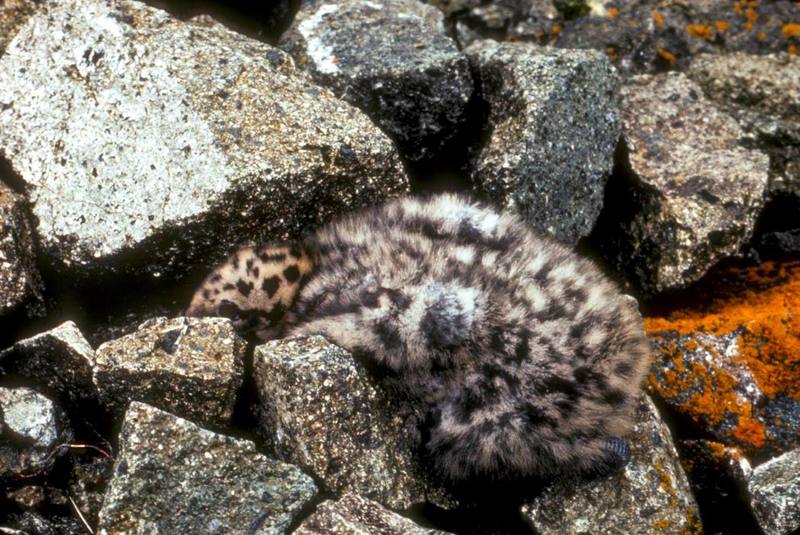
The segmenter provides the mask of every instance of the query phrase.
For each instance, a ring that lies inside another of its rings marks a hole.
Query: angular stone
[[[591,51],[564,51],[524,44],[484,41],[470,46],[466,51],[480,84],[483,97],[489,107],[488,127],[491,133],[472,165],[471,178],[476,188],[498,204],[518,210],[531,225],[571,244],[589,233],[602,207],[604,187],[613,165],[613,156],[620,132],[615,93],[617,82],[613,69],[602,54]]]
[[[606,201],[608,206],[594,231],[600,247],[621,272],[626,273],[643,293],[651,295],[664,290],[684,287],[697,280],[717,261],[737,254],[740,248],[751,236],[756,218],[763,206],[769,167],[768,156],[756,151],[745,149],[736,144],[743,133],[735,120],[719,111],[712,103],[703,97],[701,89],[682,74],[670,73],[656,76],[645,75],[634,77],[622,88],[623,118],[628,162],[624,162],[621,175],[610,185]]]
[[[280,240],[326,221],[332,216],[406,190],[408,182],[393,144],[360,112],[315,85],[279,50],[215,26],[184,23],[135,1],[59,0],[45,4],[42,13],[31,17],[0,62],[0,150],[28,189],[43,253],[56,267],[97,284],[97,275],[140,276],[149,281],[201,265],[209,267],[242,242]]]
[[[610,476],[592,481],[561,480],[550,485],[530,503],[523,507],[523,514],[537,532],[543,535],[554,534],[623,533],[694,533],[700,531],[699,514],[668,429],[661,419],[653,403],[645,396],[639,406],[635,428],[629,440],[633,458],[625,468]]]
[[[0,318],[24,309],[28,316],[39,315],[42,311],[42,284],[40,275],[36,267],[32,235],[21,198],[0,182]]]
[[[265,431],[272,438],[277,455],[282,459],[302,467],[321,481],[328,491],[338,494],[353,492],[394,509],[404,509],[414,504],[427,501],[448,507],[453,503],[445,492],[428,481],[414,456],[404,420],[383,391],[376,386],[366,370],[346,351],[329,343],[320,336],[290,338],[269,342],[256,348],[254,358],[254,372],[259,393]]]
[[[0,353],[0,372],[18,374],[31,379],[52,389],[73,402],[97,400],[97,390],[92,379],[92,371],[95,364],[95,353],[74,322],[68,321],[52,329],[20,341]]]
[[[114,412],[123,412],[128,402],[135,400],[148,403],[194,421],[217,427],[224,427],[230,424],[237,392],[243,381],[246,342],[237,335],[230,320],[223,318],[158,318],[144,323],[135,333],[103,344],[97,350],[94,380],[103,402]]]
[[[463,119],[465,108],[473,89],[468,62],[445,31],[442,12],[416,0],[315,0],[304,2],[289,31],[282,38],[280,46],[290,52],[318,83],[333,89],[336,94],[365,111],[396,143],[406,157],[414,161],[433,157],[454,134]]]
[[[765,463],[756,467],[749,482],[748,487],[751,497],[751,506],[759,523],[761,529],[765,535],[788,535],[800,531],[800,449],[788,452]]]
[[[338,500],[322,502],[310,517],[306,519],[294,533],[300,535],[369,535],[379,533],[383,535],[430,535],[447,533],[439,530],[422,528],[410,520],[395,513],[373,501],[351,493],[347,493]]]
[[[2,55],[7,46],[14,37],[20,28],[36,9],[36,4],[34,0],[4,0],[0,7],[0,55]]]
[[[198,427],[190,422],[142,403],[133,402],[126,414],[119,439],[120,444],[113,477],[108,487],[99,517],[98,533],[243,533],[284,533],[298,514],[318,493],[313,481],[296,467],[274,460],[257,453],[253,443],[217,434]]]

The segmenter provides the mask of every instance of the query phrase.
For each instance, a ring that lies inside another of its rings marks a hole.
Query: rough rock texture
[[[123,411],[127,403],[134,400],[146,402],[191,420],[213,426],[224,427],[230,423],[237,392],[243,381],[245,341],[237,335],[230,320],[223,318],[181,318],[172,319],[160,318],[144,322],[135,333],[101,345],[97,350],[94,380],[102,399],[108,407],[116,412]]]
[[[142,403],[133,402],[127,412],[120,435],[120,447],[113,474],[99,517],[99,533],[242,533],[255,526],[253,533],[284,533],[298,512],[315,497],[317,490],[312,480],[295,467],[266,457],[256,452],[253,443],[213,433],[182,419]]]
[[[294,533],[298,535],[369,535],[373,534],[388,535],[430,535],[447,533],[437,530],[422,528],[410,520],[390,511],[379,504],[350,492],[338,500],[324,502],[317,507],[313,515],[306,519]]]
[[[800,383],[798,379],[800,336],[800,261],[780,264],[768,263],[752,268],[714,271],[711,287],[695,289],[692,295],[695,306],[678,309],[658,317],[645,318],[645,327],[656,357],[648,381],[650,390],[664,402],[696,423],[706,434],[727,445],[739,448],[751,458],[762,459],[800,446]]]
[[[475,187],[498,204],[515,208],[535,227],[548,232],[564,242],[573,243],[589,233],[602,207],[604,187],[613,165],[613,153],[620,133],[616,97],[616,77],[606,58],[594,51],[563,51],[524,44],[499,43],[484,41],[470,46],[466,51],[480,84],[482,95],[489,107],[488,127],[490,135],[472,165],[471,177]]]
[[[435,155],[453,134],[462,121],[465,107],[472,93],[473,87],[467,60],[445,32],[442,12],[415,0],[313,0],[303,4],[290,29],[282,38],[281,44],[319,83],[333,89],[337,95],[362,109],[388,134],[394,139],[405,156],[412,160],[425,159]]]
[[[318,336],[273,341],[255,348],[254,371],[264,416],[263,422],[267,435],[274,438],[274,446],[280,458],[302,467],[314,475],[333,493],[354,492],[394,509],[404,509],[413,504],[428,501],[444,506],[451,505],[450,500],[441,489],[432,486],[423,476],[423,471],[414,458],[404,421],[385,394],[375,386],[368,373],[349,353]]]
[[[20,28],[35,10],[36,6],[33,0],[4,0],[0,6],[0,55],[1,55]]]
[[[523,507],[523,514],[539,534],[640,533],[699,533],[699,514],[668,429],[662,421],[652,402],[645,395],[638,409],[636,425],[630,439],[632,460],[624,469],[608,477],[592,481],[565,480],[556,482],[547,488],[529,504]]]
[[[20,341],[0,353],[0,373],[19,375],[33,380],[54,390],[67,399],[76,402],[97,399],[97,391],[92,380],[92,372],[95,362],[95,353],[74,322],[68,321],[52,329]]]
[[[769,164],[767,156],[757,151],[741,148],[736,144],[742,133],[736,122],[703,97],[701,89],[682,74],[670,73],[665,75],[633,77],[622,89],[622,115],[628,162],[609,187],[607,208],[594,231],[594,239],[616,267],[631,278],[644,294],[654,294],[664,290],[684,287],[697,280],[718,260],[736,254],[751,235],[756,218],[764,203]]]
[[[35,264],[35,255],[32,236],[21,197],[15,194],[0,181],[0,318],[24,309],[28,316],[41,314],[41,302],[42,282]]]
[[[765,535],[787,535],[800,530],[800,450],[793,450],[755,468],[748,485],[751,496],[751,505],[761,528]]]
[[[38,474],[47,470],[54,459],[54,448],[59,444],[68,441],[71,433],[63,413],[50,399],[28,388],[0,388],[0,480]]]
[[[217,26],[195,25],[174,20],[162,12],[132,1],[57,0],[44,6],[44,13],[32,16],[0,61],[0,150],[28,188],[43,252],[56,266],[86,278],[101,274],[147,275],[155,279],[199,265],[212,265],[244,240],[278,240],[329,219],[333,215],[407,189],[407,180],[391,142],[361,113],[308,81],[285,53]]]

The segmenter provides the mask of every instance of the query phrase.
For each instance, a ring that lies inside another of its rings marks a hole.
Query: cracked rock
[[[612,169],[614,151],[620,132],[616,95],[617,79],[608,61],[602,54],[592,51],[559,50],[518,43],[499,43],[483,41],[470,46],[466,51],[480,84],[482,95],[489,108],[488,127],[491,133],[472,164],[471,177],[475,187],[499,205],[516,209],[532,226],[570,244],[589,234],[602,207],[604,187]]]
[[[195,421],[214,427],[229,426],[238,389],[242,384],[244,372],[243,360],[246,344],[236,333],[232,324],[227,318],[202,318],[159,318],[144,322],[136,332],[101,345],[97,350],[94,380],[102,400],[115,412],[123,412],[128,402],[135,400],[145,402]]]
[[[398,145],[405,156],[411,160],[427,159],[436,154],[454,134],[463,119],[464,111],[473,89],[468,62],[445,31],[442,12],[415,0],[313,0],[303,4],[290,29],[282,38],[281,46],[294,56],[298,64],[306,68],[317,82],[332,89],[337,95],[365,111]]]
[[[287,461],[302,467],[321,481],[328,491],[338,494],[353,492],[394,509],[404,509],[414,504],[428,501],[444,507],[453,505],[452,499],[442,490],[427,480],[422,469],[415,459],[405,422],[384,392],[376,386],[366,370],[347,351],[329,343],[320,336],[290,338],[269,342],[256,348],[254,359],[254,372],[261,402],[265,432],[272,438],[277,455]]]
[[[21,197],[13,192],[0,181],[0,318],[25,310],[28,316],[38,315],[42,314],[42,284],[40,275],[36,267],[33,239]]]
[[[99,517],[98,532],[102,534],[117,533],[231,533],[286,533],[290,524],[318,493],[313,481],[296,467],[269,458],[257,453],[252,443],[217,434],[198,427],[190,422],[145,404],[133,402],[126,414],[120,434],[119,453]]]
[[[136,277],[151,282],[198,267],[210,268],[245,239],[264,242],[292,237],[339,214],[407,190],[407,179],[392,143],[362,113],[309,81],[284,52],[227,30],[220,25],[198,25],[179,21],[136,1],[54,0],[30,17],[0,61],[0,151],[28,190],[43,254],[55,268],[95,284],[98,275]]]
[[[668,429],[661,419],[655,407],[648,397],[644,396],[637,410],[637,422],[629,441],[633,458],[625,468],[610,476],[592,481],[563,480],[553,483],[531,502],[523,507],[523,515],[540,535],[559,534],[622,533],[693,533],[699,530],[699,514]]]
[[[767,535],[788,535],[797,532],[800,528],[800,450],[793,450],[771,460],[755,468],[749,482],[748,487],[751,497],[751,506],[762,530]]]

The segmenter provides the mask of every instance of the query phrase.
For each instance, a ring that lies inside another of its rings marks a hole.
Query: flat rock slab
[[[388,134],[394,139],[405,156],[412,160],[430,158],[455,134],[473,90],[468,61],[445,31],[442,12],[415,0],[316,0],[304,2],[288,32],[282,37],[280,46],[289,52],[321,84],[331,88],[337,95],[362,109]]]
[[[624,136],[630,165],[626,181],[609,188],[609,210],[595,231],[611,261],[647,294],[684,287],[697,280],[715,263],[723,258],[736,255],[752,233],[755,221],[763,205],[768,178],[769,160],[764,153],[739,147],[742,130],[734,119],[723,113],[710,101],[704,97],[701,88],[679,72],[661,75],[633,77],[621,90]]]
[[[101,345],[97,350],[94,380],[103,402],[113,411],[118,413],[124,411],[127,403],[134,400],[146,402],[191,420],[218,427],[229,426],[238,390],[242,383],[244,374],[245,341],[237,335],[230,320],[223,318],[159,318],[144,322],[136,332]]]
[[[98,399],[97,390],[92,379],[92,373],[95,362],[95,353],[75,323],[69,320],[54,328],[18,342],[0,353],[0,374],[17,374],[35,381],[52,389],[73,402],[78,402]]]
[[[800,449],[788,452],[765,463],[755,468],[748,484],[748,489],[751,496],[751,505],[761,528],[766,535],[788,535],[800,531]]]
[[[244,241],[279,240],[326,221],[332,216],[406,190],[408,183],[392,143],[362,113],[307,80],[284,52],[216,26],[185,23],[135,1],[56,0],[29,19],[0,60],[0,150],[28,190],[43,252],[56,267],[83,277],[124,274],[158,278],[199,265],[209,267]]]
[[[0,182],[0,318],[23,311],[29,315],[38,315],[42,308],[42,281],[36,266],[33,238],[22,198]]]
[[[637,410],[637,422],[630,439],[632,459],[624,469],[606,478],[590,481],[561,480],[548,487],[529,504],[523,507],[523,515],[540,535],[559,534],[628,533],[701,533],[699,513],[684,472],[680,464],[670,433],[650,399],[644,396]]]
[[[298,535],[369,535],[373,534],[388,535],[434,535],[447,533],[442,531],[424,528],[405,518],[385,508],[378,503],[349,492],[337,501],[329,500],[319,505],[311,516],[305,520],[294,533]]]
[[[269,342],[256,348],[254,358],[254,371],[263,414],[263,423],[267,436],[272,438],[277,455],[287,461],[302,467],[321,481],[328,491],[338,494],[353,492],[394,509],[404,509],[416,503],[431,502],[443,506],[453,505],[444,491],[427,480],[412,451],[404,421],[383,392],[376,386],[366,370],[347,351],[329,343],[320,336],[290,338]]]
[[[139,533],[245,533],[248,529],[255,528],[249,533],[270,534],[286,533],[290,524],[318,493],[313,481],[296,467],[269,458],[257,453],[252,443],[217,434],[200,428],[190,422],[142,403],[133,402],[127,412],[120,434],[119,453],[99,517],[98,532],[104,534]]]
[[[614,152],[620,133],[616,93],[617,78],[606,57],[595,51],[559,50],[520,43],[497,43],[493,41],[481,41],[470,46],[466,51],[489,109],[488,126],[489,136],[472,164],[471,177],[475,187],[499,205],[515,208],[534,227],[570,244],[589,234],[602,207],[605,184],[612,169]]]

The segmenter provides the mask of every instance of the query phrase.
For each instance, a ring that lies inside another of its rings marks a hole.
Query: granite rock
[[[748,484],[748,488],[751,496],[751,506],[758,520],[761,529],[765,535],[788,535],[800,531],[800,450],[793,450],[771,460],[755,468]]]
[[[148,403],[191,420],[215,427],[224,427],[230,424],[238,389],[243,384],[245,341],[237,335],[230,320],[223,318],[181,318],[172,319],[160,318],[146,322],[134,333],[101,345],[96,352],[96,363],[93,376],[102,401],[115,413],[121,413],[129,402],[135,400]]]
[[[298,514],[318,493],[313,481],[296,467],[274,460],[257,453],[252,443],[217,434],[200,428],[188,421],[139,402],[133,402],[126,414],[120,434],[119,452],[99,517],[98,533],[245,533],[249,528],[251,533],[286,533],[288,527]]]
[[[259,241],[281,240],[327,221],[331,217],[406,190],[408,182],[393,144],[362,113],[309,81],[284,52],[213,25],[187,24],[135,1],[54,0],[29,19],[0,61],[0,151],[28,191],[43,255],[57,269],[98,285],[98,275],[154,282],[199,266],[207,269],[246,240]]]
[[[468,61],[445,31],[442,12],[416,0],[316,0],[304,2],[290,29],[282,38],[280,46],[291,53],[299,65],[307,69],[313,78],[365,112],[395,141],[403,154],[410,160],[424,160],[436,155],[453,135],[463,119],[465,108],[473,90]]]
[[[488,139],[478,151],[471,169],[471,178],[476,189],[501,206],[514,208],[533,226],[571,244],[589,233],[602,207],[604,187],[612,169],[614,152],[620,132],[616,94],[617,79],[605,56],[593,51],[558,50],[519,43],[501,43],[483,41],[470,46],[466,51],[481,87],[482,96],[489,108]]]
[[[42,301],[42,281],[36,265],[34,245],[27,214],[22,198],[0,182],[0,318],[24,311],[27,316],[39,315],[43,312]]]
[[[452,497],[425,477],[424,471],[415,458],[406,421],[384,392],[374,382],[365,368],[346,351],[329,343],[320,336],[290,338],[269,342],[256,348],[254,358],[254,373],[260,398],[263,426],[279,458],[302,467],[321,481],[327,491],[337,494],[353,492],[394,509],[404,509],[414,504],[428,501],[446,507],[453,504]]]
[[[5,0],[0,6],[0,56],[2,54],[19,29],[34,12],[36,8],[36,4],[34,0]]]

